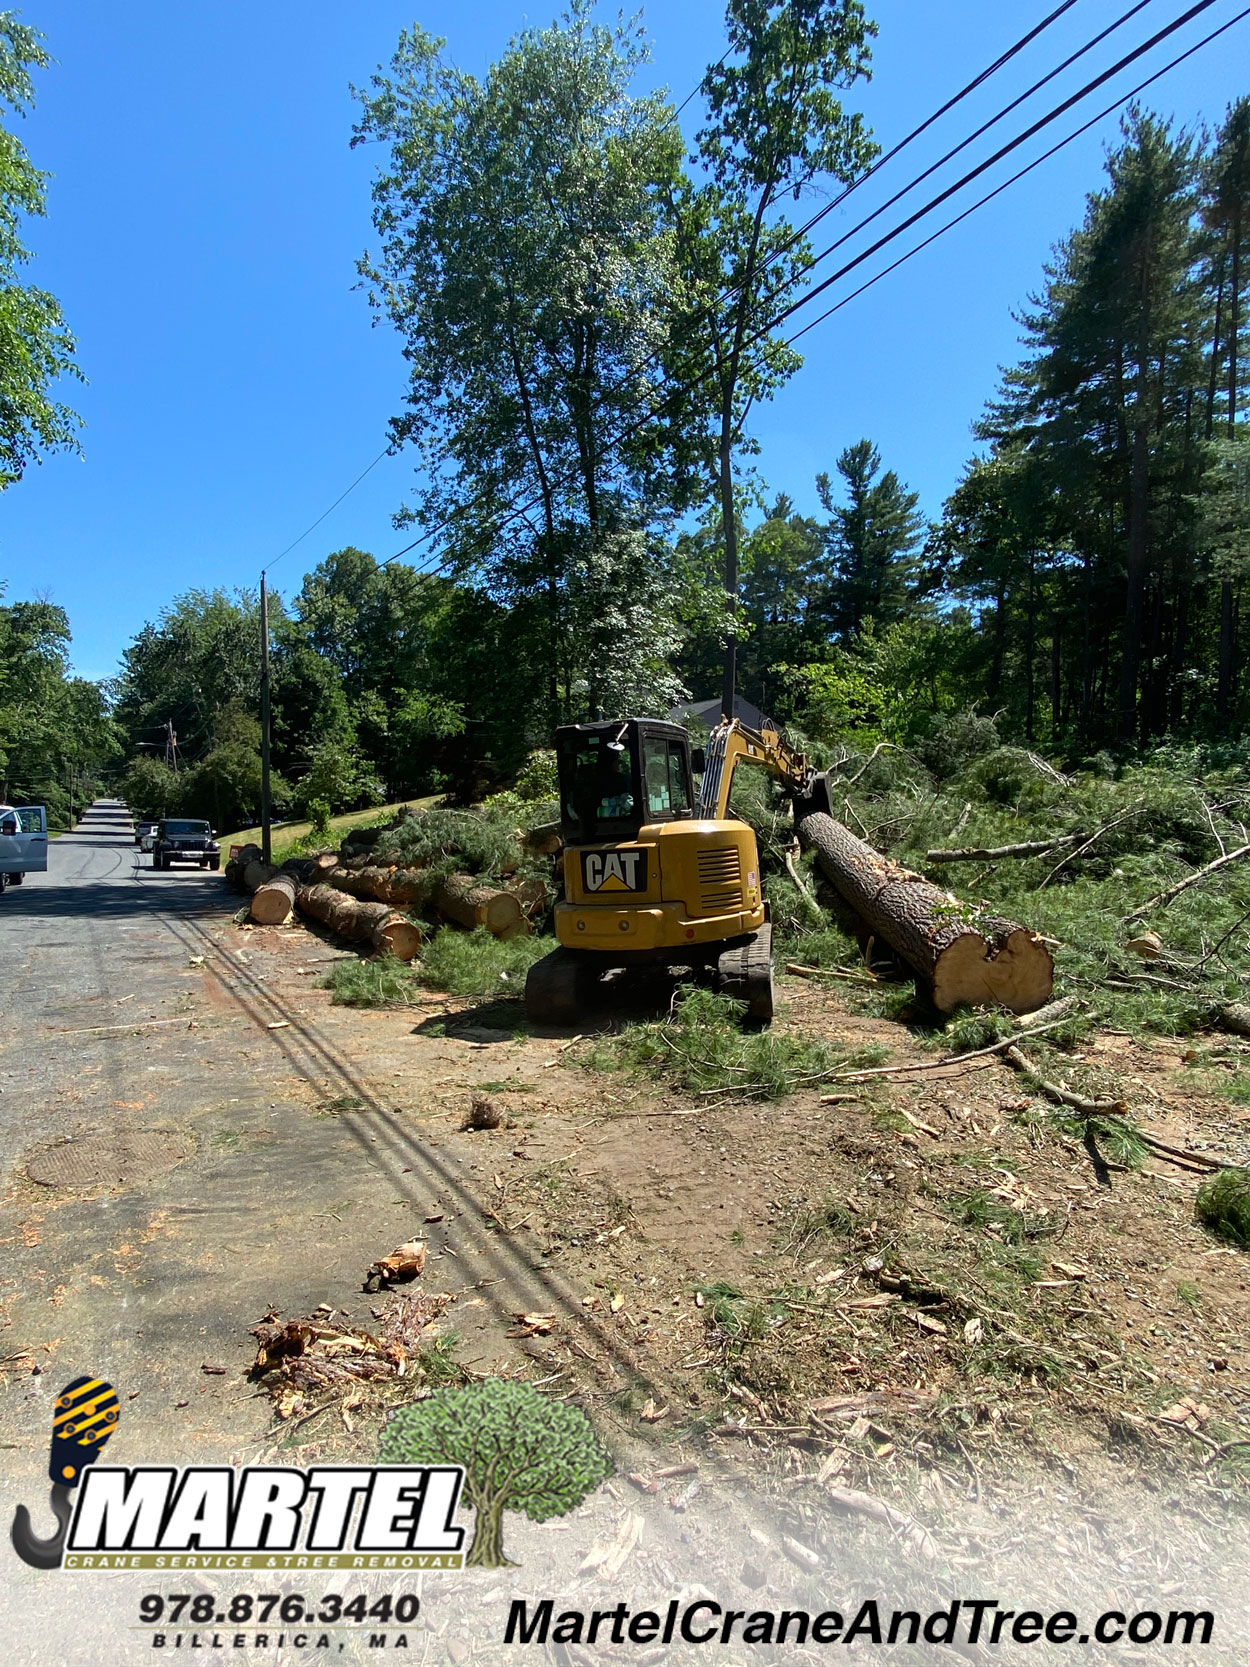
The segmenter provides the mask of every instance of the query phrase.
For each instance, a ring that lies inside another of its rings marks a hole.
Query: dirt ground
[[[68,1313],[133,1282],[159,1286],[164,1256],[205,1307],[180,1323],[178,1361],[161,1363],[159,1331],[142,1340],[159,1388],[122,1412],[154,1432],[177,1425],[198,1460],[305,1462],[372,1455],[386,1409],[437,1381],[449,1358],[473,1374],[520,1374],[586,1406],[617,1454],[618,1474],[579,1515],[552,1528],[517,1527],[521,1549],[543,1532],[544,1590],[591,1588],[587,1543],[613,1544],[645,1522],[611,1598],[679,1588],[779,1592],[834,1567],[845,1590],[866,1589],[887,1564],[922,1592],[1036,1579],[1039,1543],[1058,1548],[1072,1591],[1091,1601],[1206,1597],[1250,1637],[1244,1587],[1250,1394],[1246,1255],[1213,1241],[1193,1219],[1199,1172],[1157,1158],[1125,1171],[1060,1133],[999,1059],[941,1068],[902,1024],[857,1013],[836,992],[796,978],[782,983],[778,1028],[888,1048],[890,1061],[925,1069],[838,1085],[834,1104],[814,1088],[777,1103],[671,1092],[653,1079],[582,1064],[599,1031],[530,1033],[516,995],[472,1003],[430,994],[413,1010],[335,1008],[321,981],[343,950],[305,927],[246,928],[220,913],[183,934],[175,1025],[135,1034],[135,1067],[199,1081],[204,1109],[190,1120],[199,1164],[208,1153],[240,1211],[236,1231],[213,1202],[198,1282],[188,1283],[187,1216],[209,1209],[205,1180],[61,1194],[12,1169],[2,1207],[7,1266],[0,1348],[6,1446],[34,1440],[46,1398],[33,1375],[59,1372]],[[1250,1111],[1218,1095],[1220,1058],[1187,1062],[1179,1044],[1103,1033],[1075,1063],[1118,1084],[1161,1140],[1231,1162],[1250,1162]],[[451,1299],[413,1344],[411,1373],[349,1394],[333,1378],[304,1387],[248,1377],[265,1315],[381,1334],[412,1315],[413,1289]],[[419,1236],[429,1256],[420,1286],[364,1292],[368,1263]],[[266,1198],[279,1218],[287,1185],[321,1200],[264,1241],[268,1272],[254,1265]],[[435,1635],[488,1658],[499,1649],[445,1612]],[[222,1096],[227,1052],[260,1086]],[[475,1095],[503,1113],[497,1128],[465,1127]],[[512,1574],[473,1588],[499,1598],[527,1578]]]

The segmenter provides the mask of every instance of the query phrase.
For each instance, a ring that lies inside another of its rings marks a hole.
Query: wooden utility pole
[[[270,739],[270,685],[268,611],[266,576],[262,571],[260,585],[261,675],[260,680],[261,730],[261,839],[262,861],[267,865],[271,864]]]

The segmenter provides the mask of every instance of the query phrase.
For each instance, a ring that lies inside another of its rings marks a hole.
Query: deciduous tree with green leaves
[[[697,159],[707,174],[706,184],[687,184],[675,201],[685,310],[675,321],[670,361],[678,383],[701,390],[690,414],[704,426],[709,477],[719,509],[725,556],[724,586],[731,599],[738,597],[739,533],[735,459],[747,445],[743,428],[754,402],[771,395],[802,361],[766,326],[778,306],[800,283],[809,256],[806,246],[780,212],[787,199],[796,203],[821,181],[851,181],[866,169],[877,151],[858,113],[847,113],[836,94],[869,77],[869,39],[877,33],[859,0],[731,0],[727,12],[728,52],[703,78],[709,118],[697,137]],[[724,697],[728,703],[735,682],[736,639],[727,642]]]
[[[493,1568],[510,1565],[503,1546],[503,1512],[509,1509],[541,1522],[571,1511],[614,1470],[613,1462],[581,1409],[542,1393],[531,1384],[509,1379],[489,1378],[458,1389],[443,1389],[399,1411],[382,1433],[379,1456],[383,1462],[414,1465],[457,1464],[465,1469],[465,1493],[476,1512],[475,1534],[465,1564]]]
[[[59,377],[82,377],[75,359],[75,345],[55,297],[42,288],[21,282],[20,269],[32,258],[20,235],[22,218],[46,214],[46,173],[36,168],[22,144],[8,127],[0,125],[0,489],[15,483],[40,452],[74,448],[81,419],[52,392]],[[0,11],[0,105],[13,115],[24,116],[35,100],[32,70],[45,68],[50,60],[39,31],[19,21],[16,11]]]

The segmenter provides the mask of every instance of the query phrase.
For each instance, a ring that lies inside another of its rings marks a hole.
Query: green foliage
[[[390,955],[376,955],[369,958],[348,957],[336,962],[324,982],[323,987],[331,989],[335,1003],[354,1007],[375,1008],[413,1005],[418,997],[418,986],[414,967]]]
[[[386,864],[452,873],[459,867],[491,879],[516,866],[523,856],[514,824],[505,813],[433,809],[421,815],[405,818],[382,835],[376,846],[378,858]]]
[[[160,758],[140,753],[130,760],[119,784],[119,792],[136,818],[152,820],[179,811],[182,807],[184,780]]]
[[[358,740],[351,725],[344,723],[337,732],[326,736],[314,747],[308,772],[299,783],[293,795],[296,806],[313,821],[318,820],[314,806],[322,807],[322,820],[328,825],[329,817],[343,811],[380,803],[384,797],[383,786],[366,759],[361,756]]]
[[[68,659],[69,623],[63,608],[43,600],[0,605],[0,791],[8,802],[45,802],[53,821],[64,826],[71,798],[78,809],[93,794],[103,768],[110,767],[123,750],[105,686],[71,676]]]
[[[58,302],[50,293],[19,281],[19,270],[31,257],[19,234],[22,217],[45,215],[45,174],[35,167],[21,143],[7,127],[0,127],[0,490],[16,482],[41,451],[74,449],[81,420],[68,406],[51,396],[58,377],[82,377],[75,361],[75,343],[64,322]],[[23,117],[34,101],[32,70],[46,68],[50,61],[40,32],[18,21],[16,11],[0,11],[0,105]]]
[[[837,1044],[784,1034],[779,1030],[743,1031],[741,1004],[701,988],[687,987],[670,1020],[628,1026],[616,1037],[588,1051],[585,1062],[593,1069],[629,1067],[644,1068],[693,1093],[729,1090],[744,1098],[781,1099],[802,1085],[820,1081],[836,1071],[879,1062],[885,1051],[877,1048],[846,1049]]]
[[[1198,1193],[1195,1206],[1198,1219],[1215,1234],[1250,1249],[1250,1169],[1228,1169],[1204,1182]]]
[[[422,983],[455,995],[467,997],[522,995],[529,966],[551,950],[551,939],[537,936],[522,936],[502,941],[481,926],[467,933],[444,926],[424,946],[417,972]]]
[[[836,461],[839,474],[843,477],[849,501],[846,505],[835,504],[829,474],[818,475],[817,484],[824,506],[831,516],[829,543],[833,565],[832,584],[821,608],[835,637],[849,639],[868,619],[885,628],[910,615],[916,605],[915,594],[921,572],[916,550],[924,523],[917,510],[920,495],[905,490],[892,470],[877,479],[881,454],[869,440],[862,440],[844,450]]]
[[[465,1492],[477,1514],[475,1538],[466,1562],[495,1568],[504,1564],[501,1521],[503,1510],[513,1510],[539,1522],[569,1513],[614,1470],[612,1460],[581,1409],[540,1393],[533,1385],[512,1379],[488,1378],[461,1388],[442,1389],[396,1413],[382,1434],[379,1447],[380,1462],[413,1465],[454,1464],[465,1466]]]
[[[546,748],[531,752],[516,777],[513,790],[519,799],[529,804],[556,801],[559,793],[556,754],[554,749]]]
[[[462,997],[521,996],[529,966],[550,950],[550,940],[531,935],[500,941],[482,927],[467,933],[447,924],[431,933],[423,946],[420,960],[409,964],[383,954],[364,959],[346,958],[336,963],[325,981],[336,1004],[360,1007],[410,1006],[416,1003],[422,986]]]

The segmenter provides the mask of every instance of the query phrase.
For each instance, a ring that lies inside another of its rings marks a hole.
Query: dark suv
[[[214,831],[206,821],[166,818],[158,823],[153,844],[153,867],[158,870],[169,870],[175,862],[194,863],[201,867],[216,870],[220,869],[220,847],[212,836]]]

